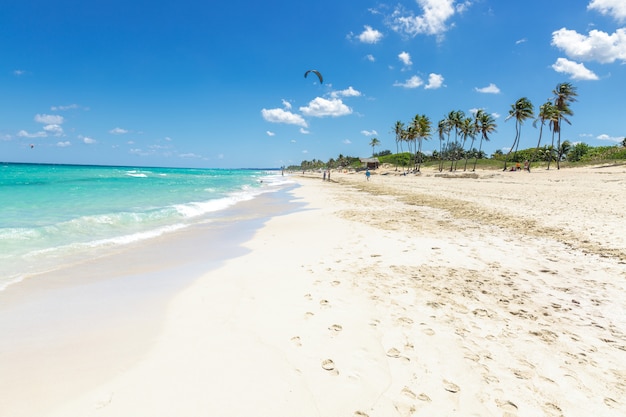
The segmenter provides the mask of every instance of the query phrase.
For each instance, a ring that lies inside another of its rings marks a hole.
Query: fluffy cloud
[[[45,126],[44,127],[44,131],[55,136],[60,136],[63,134],[63,130],[61,126],[57,124],[50,124]]]
[[[305,116],[320,117],[330,116],[335,117],[347,115],[352,113],[352,109],[343,103],[340,99],[336,98],[328,99],[317,97],[306,106],[299,109]]]
[[[119,135],[128,133],[128,130],[117,127],[115,128],[110,130],[109,132],[110,134]]]
[[[61,116],[57,115],[37,114],[34,119],[36,122],[46,124],[53,124],[60,125],[64,122],[64,118]]]
[[[501,92],[499,88],[493,83],[490,83],[489,86],[481,88],[475,88],[475,92],[476,91],[480,93],[493,94],[498,94]]]
[[[400,6],[397,8],[387,20],[387,23],[392,30],[413,37],[419,34],[436,35],[441,35],[448,30],[447,21],[457,12],[462,12],[471,4],[467,2],[461,3],[456,10],[454,6],[455,0],[417,0],[418,5],[422,8],[422,15],[416,15],[413,11],[409,11]]]
[[[47,136],[46,132],[42,132],[30,133],[24,130],[20,130],[17,134],[18,137],[31,138],[38,138],[47,137]]]
[[[420,77],[416,76],[412,76],[412,77],[404,82],[397,82],[392,85],[398,87],[408,88],[410,89],[419,87],[424,84],[423,80]]]
[[[580,34],[573,30],[562,28],[552,33],[552,44],[563,51],[570,58],[582,61],[596,61],[604,64],[608,63],[612,63],[618,60],[626,63],[626,28],[617,29],[615,33],[611,34],[596,30],[591,30],[588,35]]]
[[[382,33],[376,30],[371,27],[366,25],[364,30],[358,37],[359,41],[363,43],[374,44],[379,42],[383,37]]]
[[[411,89],[420,87],[424,85],[424,81],[418,76],[413,76],[404,82],[397,82],[393,84],[393,86],[406,88]],[[443,86],[444,77],[440,74],[431,73],[429,76],[428,83],[423,87],[426,89],[437,89]]]
[[[571,79],[580,80],[597,80],[598,78],[596,74],[589,70],[581,63],[577,63],[569,60],[565,58],[558,58],[556,62],[551,66],[556,72],[569,74]]]
[[[598,140],[609,141],[618,143],[622,143],[621,142],[624,138],[623,136],[617,137],[612,137],[608,135],[604,134],[600,134],[602,135],[598,135],[597,138]]]
[[[94,139],[89,137],[79,137],[82,139],[83,143],[90,145],[92,144],[96,144],[98,142]]]
[[[430,74],[429,75],[429,79],[428,83],[425,87],[425,89],[437,89],[443,86],[444,77],[443,76],[439,74],[432,73]]]
[[[587,7],[590,10],[596,10],[600,13],[604,15],[611,15],[617,20],[621,22],[626,20],[626,2],[623,0],[592,0]]]
[[[398,56],[399,60],[406,66],[408,66],[412,65],[412,63],[411,58],[409,53],[402,51]]]
[[[330,96],[334,98],[339,97],[358,97],[362,95],[362,93],[351,86],[350,86],[346,89],[332,92]]]
[[[263,118],[267,121],[273,123],[278,123],[291,124],[298,125],[303,127],[307,127],[306,121],[299,115],[283,109],[279,108],[273,109],[262,109],[261,112]]]

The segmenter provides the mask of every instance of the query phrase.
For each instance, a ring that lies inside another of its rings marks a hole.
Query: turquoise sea
[[[28,277],[65,266],[73,260],[96,256],[99,251],[108,247],[115,247],[153,238],[201,223],[207,223],[238,202],[254,199],[264,193],[278,190],[290,181],[278,171],[243,169],[236,170],[127,167],[28,164],[0,164],[0,291]]]

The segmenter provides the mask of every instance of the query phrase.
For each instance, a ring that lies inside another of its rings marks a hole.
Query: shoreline
[[[476,179],[373,175],[369,183],[360,175],[333,173],[333,181],[293,176],[302,186],[289,190],[290,200],[301,208],[270,218],[242,246],[246,251],[203,274],[171,300],[156,339],[139,360],[89,391],[77,392],[62,405],[37,415],[56,417],[210,415],[389,416],[471,415],[492,416],[618,416],[626,413],[626,373],[622,370],[626,359],[626,275],[623,213],[626,170],[614,167],[608,174],[594,175],[585,170],[544,174],[509,173]]]
[[[0,416],[19,416],[46,415],[50,410],[88,388],[93,388],[135,364],[149,351],[162,328],[170,300],[205,273],[216,269],[227,259],[242,256],[246,250],[242,246],[267,219],[298,208],[288,202],[287,190],[293,186],[263,194],[254,199],[240,202],[209,222],[150,239],[107,250],[104,255],[77,263],[15,283],[0,292],[0,382]],[[38,398],[36,402],[28,400],[34,396]]]

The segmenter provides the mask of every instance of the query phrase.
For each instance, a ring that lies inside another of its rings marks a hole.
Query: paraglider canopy
[[[309,70],[305,72],[304,76],[305,78],[309,75],[308,74],[312,72],[312,73],[316,74],[319,79],[320,83],[323,83],[323,79],[322,75],[319,71],[312,69],[314,70]]]

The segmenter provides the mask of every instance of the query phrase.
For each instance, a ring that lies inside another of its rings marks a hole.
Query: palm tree
[[[431,135],[431,123],[429,118],[425,115],[416,115],[413,120],[411,126],[415,133],[415,136],[418,142],[416,153],[416,158],[419,158],[419,160],[416,168],[417,172],[420,172],[421,164],[421,154],[422,144],[423,140],[429,138]]]
[[[438,126],[437,130],[440,142],[439,161],[439,172],[443,171],[443,154],[442,145],[446,135],[447,135],[449,140],[450,127],[448,123],[447,123],[446,119],[443,119],[438,122]]]
[[[560,149],[561,145],[561,132],[562,120],[571,125],[570,121],[564,116],[571,116],[573,113],[569,106],[571,102],[575,102],[577,96],[576,87],[570,83],[564,82],[566,83],[559,83],[553,91],[555,98],[555,105],[558,111],[558,134],[557,149]],[[560,169],[560,158],[557,158],[557,169]]]
[[[374,150],[375,147],[380,145],[380,141],[376,138],[372,138],[372,139],[369,144],[371,147],[372,145],[372,155],[373,157],[375,153]]]
[[[479,151],[474,163],[473,171],[475,171],[476,167],[477,160],[482,151],[482,146],[483,140],[489,141],[489,134],[495,132],[497,126],[494,119],[492,115],[485,112],[481,109],[476,113],[476,118],[478,125],[478,130],[481,136],[480,140]]]
[[[450,171],[453,171],[454,163],[456,159],[458,150],[458,134],[461,127],[461,123],[465,116],[464,112],[460,110],[456,111],[452,111],[448,114],[447,121],[450,125],[450,129],[454,129],[455,133],[454,150],[452,153],[451,157],[452,163],[451,161]]]
[[[472,118],[468,117],[464,118],[461,124],[461,133],[463,140],[461,148],[465,154],[465,160],[464,171],[466,171],[467,166],[467,162],[469,155],[469,150],[471,150],[474,142],[476,129],[475,128],[475,124]],[[465,144],[468,137],[472,138],[471,144],[468,149],[468,151],[465,151]]]
[[[396,121],[394,128],[396,147],[396,156],[399,152],[398,148],[401,143],[403,139],[404,129],[404,124],[400,121]],[[396,171],[398,170],[398,166],[397,159],[396,157]]]
[[[507,163],[511,152],[515,149],[514,158],[519,144],[521,133],[521,126],[526,119],[533,117],[534,113],[534,108],[531,102],[526,97],[522,97],[513,104],[505,121],[515,117],[516,123],[516,135],[512,146],[506,156],[503,171],[507,171]]]
[[[533,127],[536,127],[537,123],[540,122],[540,128],[539,137],[538,141],[537,146],[529,163],[529,170],[530,168],[530,163],[535,159],[541,143],[543,128],[547,120],[549,122],[549,126],[551,130],[553,125],[552,121],[556,113],[556,108],[550,100],[539,107],[539,112],[538,116],[533,123]]]
[[[571,143],[567,140],[562,142],[557,150],[557,163],[558,165],[558,161],[563,159],[563,157],[569,153],[571,149]]]

